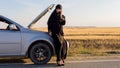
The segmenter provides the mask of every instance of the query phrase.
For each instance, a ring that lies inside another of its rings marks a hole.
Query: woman
[[[66,21],[65,22],[65,17],[66,16],[62,15],[62,6],[59,4],[58,4],[53,12],[50,17],[48,21],[48,31],[50,35],[51,35],[54,40],[56,53],[57,57],[57,62],[58,66],[63,66],[64,65],[64,61],[66,53],[65,51],[66,51],[63,44],[64,44],[64,38],[63,25],[65,25]]]

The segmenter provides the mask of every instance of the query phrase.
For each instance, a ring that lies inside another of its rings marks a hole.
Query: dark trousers
[[[64,36],[63,36],[59,34],[52,34],[52,38],[54,39],[55,48],[57,59],[57,61],[64,60],[66,57],[66,52],[67,54],[66,50],[66,46],[64,45],[65,39],[64,41]]]

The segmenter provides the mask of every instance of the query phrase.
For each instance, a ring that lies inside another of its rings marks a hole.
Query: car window
[[[5,23],[7,22],[0,21],[0,30],[7,30],[7,28],[9,24]]]

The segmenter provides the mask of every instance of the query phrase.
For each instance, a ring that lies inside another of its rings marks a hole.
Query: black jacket
[[[60,16],[60,14],[55,13],[55,10],[51,15],[49,19],[47,25],[48,23],[48,31],[51,32],[53,33],[51,34],[59,34],[64,35],[63,29],[63,25],[65,25],[66,24],[65,17],[64,15]]]

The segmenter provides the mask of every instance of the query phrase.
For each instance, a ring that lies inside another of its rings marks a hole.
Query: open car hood
[[[33,25],[40,19],[49,11],[53,9],[51,8],[53,8],[55,4],[53,4],[51,5],[40,14],[29,24],[28,28],[31,28],[32,26]]]

